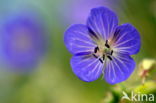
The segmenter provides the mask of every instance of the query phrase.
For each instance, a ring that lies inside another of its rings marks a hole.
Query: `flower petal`
[[[95,58],[94,57],[90,55],[85,55],[87,56],[73,56],[71,60],[71,64],[73,71],[78,77],[80,79],[86,82],[90,82],[95,80],[99,78],[102,73],[103,63],[100,62],[99,59]]]
[[[96,34],[101,37],[105,40],[112,36],[113,33],[114,35],[115,30],[118,25],[118,19],[115,13],[107,8],[103,7],[98,7],[100,8],[96,8],[92,9],[89,17],[87,21],[87,24],[90,29]]]
[[[138,53],[140,49],[141,43],[139,32],[130,24],[124,24],[120,26],[119,25],[116,31],[118,33],[114,33],[116,34],[115,37],[115,41],[114,46],[117,52],[125,53],[129,53],[127,54],[132,55]]]
[[[78,24],[71,26],[65,33],[64,38],[64,42],[66,46],[70,53],[71,52],[73,54],[79,54],[83,53],[81,54],[86,53],[84,54],[88,53],[93,52],[95,47],[96,47],[95,43],[93,42],[91,37],[89,35],[88,29],[85,25],[79,24]]]
[[[104,73],[105,80],[109,83],[111,84],[115,84],[126,80],[131,75],[135,68],[135,63],[133,59],[128,55],[124,54],[119,54],[115,57],[113,57],[112,61],[107,61],[106,66]]]

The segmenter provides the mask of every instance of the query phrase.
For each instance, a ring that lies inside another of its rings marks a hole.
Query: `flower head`
[[[118,19],[115,13],[107,8],[103,7],[99,7],[91,10],[90,16],[88,17],[86,25],[81,24],[77,24],[70,27],[65,33],[64,38],[64,42],[69,52],[73,54],[73,56],[70,63],[73,71],[80,79],[84,81],[89,82],[93,81],[97,79],[103,74],[105,79],[108,83],[113,84],[121,82],[125,80],[131,75],[134,70],[135,66],[134,60],[129,56],[138,53],[140,49],[140,36],[137,30],[130,24],[126,24],[118,25]]]
[[[7,67],[19,72],[23,72],[28,71],[33,68],[37,65],[40,59],[43,55],[45,51],[46,44],[45,39],[46,39],[46,35],[43,27],[41,22],[39,22],[38,18],[30,13],[21,13],[21,12],[14,15],[8,16],[10,17],[5,20],[4,18],[2,25],[1,23],[1,33],[0,37],[1,41],[1,48],[2,60]]]

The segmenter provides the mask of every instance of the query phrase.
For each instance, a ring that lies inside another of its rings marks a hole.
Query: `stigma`
[[[104,63],[105,59],[107,58],[112,61],[113,50],[111,48],[108,42],[108,41],[107,39],[104,45],[98,45],[94,48],[94,52],[93,55],[96,59],[97,57],[101,63]]]

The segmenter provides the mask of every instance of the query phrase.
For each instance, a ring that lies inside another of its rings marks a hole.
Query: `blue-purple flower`
[[[135,62],[131,57],[131,55],[133,55],[139,52],[141,44],[140,36],[138,31],[131,24],[125,23],[127,24],[118,25],[118,19],[115,13],[107,8],[103,7],[99,7],[91,10],[90,16],[88,17],[86,25],[80,24],[76,24],[71,26],[65,33],[64,38],[64,42],[66,46],[69,51],[73,56],[70,62],[73,71],[78,77],[80,79],[84,81],[89,82],[93,81],[97,79],[103,74],[104,77],[107,82],[111,84],[115,84],[124,81],[131,75],[135,68]]]
[[[37,15],[29,13],[23,12],[22,14],[21,12],[16,14],[10,15],[7,19],[3,19],[3,22],[0,27],[1,29],[0,33],[1,47],[1,55],[2,60],[5,65],[6,68],[10,68],[15,71],[22,72],[28,71],[37,66],[37,65],[44,54],[46,49],[46,33],[42,24],[43,24],[37,16]]]

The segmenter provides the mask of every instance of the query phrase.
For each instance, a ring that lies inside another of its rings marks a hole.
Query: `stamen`
[[[113,53],[113,49],[111,52],[111,56]]]
[[[99,49],[100,48],[96,47],[95,46],[94,53],[98,53],[97,52]]]
[[[105,55],[103,53],[103,62],[105,59]]]
[[[99,57],[94,54],[92,55],[96,58],[97,58]]]
[[[103,62],[103,61],[100,57],[99,59],[102,64]]]
[[[112,57],[110,56],[106,56],[111,60],[112,60]]]
[[[108,44],[108,40],[107,39],[105,45],[107,48],[111,48],[110,47]]]

